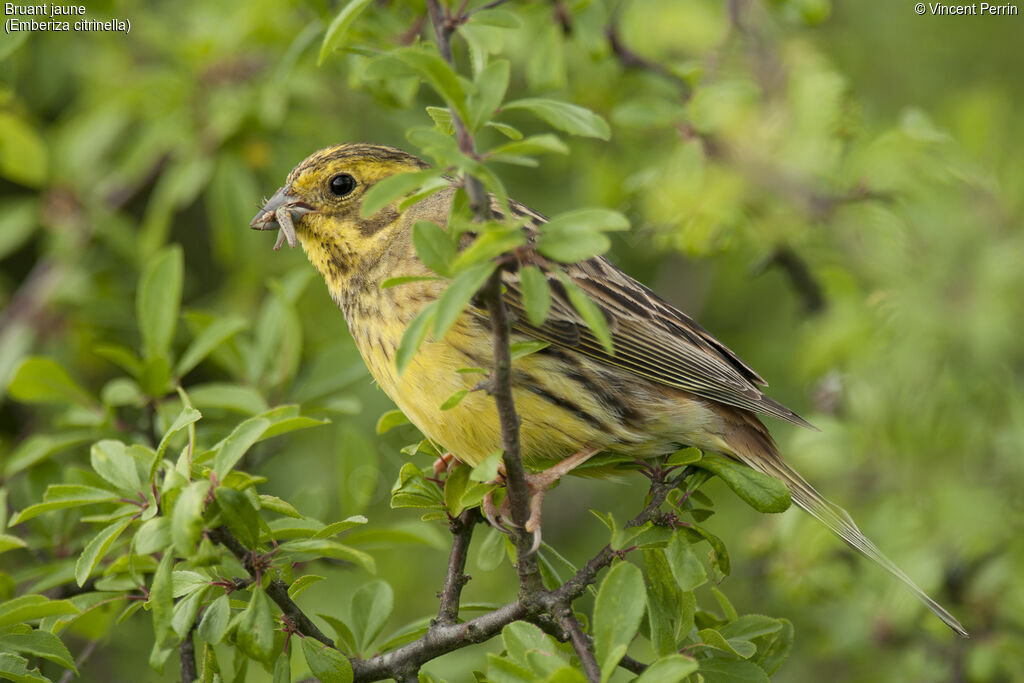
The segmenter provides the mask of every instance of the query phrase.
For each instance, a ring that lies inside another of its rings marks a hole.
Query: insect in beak
[[[287,192],[288,188],[283,187],[273,195],[251,221],[250,228],[257,230],[265,230],[280,229],[279,233],[273,249],[278,250],[286,239],[290,248],[296,247],[298,242],[294,225],[294,221],[313,210],[310,206],[296,199]]]

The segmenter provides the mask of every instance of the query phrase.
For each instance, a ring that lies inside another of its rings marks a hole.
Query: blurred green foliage
[[[1010,681],[1024,666],[1024,559],[1021,458],[1024,291],[1024,118],[1017,17],[918,17],[909,6],[813,0],[635,0],[625,3],[582,1],[509,5],[522,27],[463,26],[475,50],[499,51],[513,63],[509,98],[543,95],[588,107],[611,121],[611,141],[574,138],[537,168],[510,166],[501,175],[511,195],[548,215],[597,204],[630,217],[634,230],[612,235],[612,256],[625,269],[699,320],[773,382],[772,394],[822,427],[816,434],[772,424],[784,453],[971,631],[971,641],[958,641],[885,575],[867,567],[801,512],[761,517],[724,494],[707,526],[730,546],[734,572],[722,587],[741,611],[780,615],[792,621],[797,641],[777,680],[912,680]],[[3,35],[0,41],[0,337],[0,447],[5,499],[0,518],[38,502],[50,483],[92,486],[90,444],[102,437],[160,438],[184,409],[173,396],[156,412],[147,408],[173,378],[187,378],[188,397],[205,418],[196,425],[198,441],[211,445],[242,419],[288,402],[331,424],[290,434],[284,445],[254,447],[245,470],[267,479],[259,493],[295,502],[300,514],[330,522],[365,513],[373,530],[350,529],[345,541],[372,555],[396,597],[386,634],[433,610],[444,573],[446,532],[388,507],[389,491],[407,457],[398,450],[417,436],[407,425],[376,438],[373,425],[389,404],[369,383],[338,311],[299,252],[271,253],[268,236],[247,231],[247,221],[295,163],[320,146],[357,139],[411,148],[404,131],[433,124],[423,107],[442,105],[414,76],[374,73],[371,45],[424,35],[421,2],[371,3],[343,35],[346,50],[317,53],[340,2],[174,3],[90,2],[91,17],[131,17],[132,33]],[[94,536],[77,514],[44,514],[0,536],[0,598],[73,582],[78,556]],[[576,564],[588,559],[608,534],[587,509],[628,517],[639,507],[647,481],[631,474],[618,482],[566,481],[548,500],[544,538]],[[112,627],[117,614],[100,608],[75,621],[71,650],[104,639],[82,671],[83,680],[149,680],[150,630]],[[379,585],[357,569],[317,566],[328,579],[304,586],[320,611],[344,616]],[[491,605],[511,598],[514,572],[489,557],[500,537],[480,531],[465,599]],[[425,670],[453,680],[503,648],[496,641],[433,661]],[[549,130],[524,112],[508,111],[501,118],[531,135]],[[480,58],[457,42],[457,58],[466,65]],[[700,588],[700,604],[719,609],[708,587]],[[167,307],[182,290],[182,322]],[[504,139],[498,130],[483,130],[487,147]]]

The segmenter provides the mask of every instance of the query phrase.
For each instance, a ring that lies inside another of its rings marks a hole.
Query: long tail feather
[[[938,617],[960,636],[969,637],[968,632],[948,611],[928,595],[893,562],[879,550],[877,546],[862,533],[845,510],[826,499],[819,493],[781,457],[762,426],[756,438],[752,439],[753,434],[745,430],[744,437],[731,448],[734,456],[752,468],[782,480],[790,490],[792,501],[820,521],[850,546],[882,568],[901,582]]]

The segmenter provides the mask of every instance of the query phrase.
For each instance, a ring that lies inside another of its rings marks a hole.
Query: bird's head
[[[360,209],[365,193],[376,183],[395,174],[426,168],[426,164],[418,158],[395,148],[368,144],[346,144],[320,150],[304,160],[290,173],[284,186],[273,195],[251,221],[250,227],[259,230],[280,230],[275,250],[286,241],[293,248],[301,242],[312,258],[311,249],[365,253],[372,251],[371,244],[381,237],[380,233],[394,226],[398,213],[393,207],[387,207],[366,218],[360,218]]]

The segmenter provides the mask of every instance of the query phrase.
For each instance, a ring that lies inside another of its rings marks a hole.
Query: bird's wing
[[[812,429],[816,429],[797,414],[765,395],[758,387],[768,385],[759,375],[733,352],[693,320],[600,256],[567,266],[557,266],[536,255],[535,262],[547,276],[551,292],[552,305],[546,321],[539,327],[531,324],[524,308],[518,274],[507,273],[505,301],[512,315],[512,325],[515,330],[563,349],[574,351],[656,382],[681,389],[720,403],[773,416]],[[555,273],[559,267],[598,305],[608,322],[614,353],[607,353],[571,303],[564,286]],[[513,212],[530,218],[536,226],[544,217],[517,203],[512,206]]]

